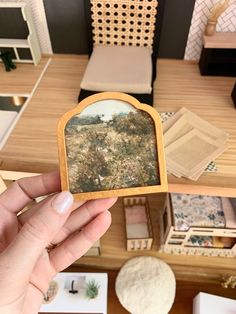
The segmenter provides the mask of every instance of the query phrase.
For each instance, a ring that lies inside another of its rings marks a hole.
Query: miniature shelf
[[[1,48],[13,48],[15,56],[14,61],[17,62],[33,63],[36,65],[40,62],[41,56],[41,52],[37,37],[36,31],[33,22],[29,6],[25,3],[17,3],[7,2],[5,3],[0,3],[0,9],[9,8],[13,8],[20,9],[22,13],[23,18],[27,25],[29,32],[27,39],[12,39],[0,38],[0,50],[1,52]],[[30,52],[32,59],[28,58],[24,59],[20,57],[20,49],[28,49]]]
[[[17,47],[18,48],[29,48],[29,44],[27,40],[25,39],[6,39],[0,38],[0,47],[4,47],[9,48],[7,47],[13,48]]]

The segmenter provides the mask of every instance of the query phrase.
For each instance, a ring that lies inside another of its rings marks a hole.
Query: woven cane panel
[[[152,48],[155,26],[158,2],[157,0],[125,0],[121,1],[113,0],[108,1],[96,0],[91,0],[91,11],[93,38],[93,43],[96,45],[117,45],[144,46]]]

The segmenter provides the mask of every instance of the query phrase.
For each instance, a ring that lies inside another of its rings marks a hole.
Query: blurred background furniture
[[[84,75],[81,84],[81,91],[79,97],[79,101],[97,92],[108,91],[116,91],[128,93],[144,103],[153,104],[153,83],[156,77],[156,65],[164,5],[164,0],[124,1],[118,1],[92,0],[90,1],[85,1],[85,8],[87,21],[88,37],[88,46],[90,58]]]
[[[204,43],[199,63],[200,71],[202,75],[208,75],[231,76],[236,76],[236,32],[217,32],[211,36],[206,36],[204,35],[203,39]]]
[[[40,62],[41,56],[41,51],[38,40],[37,35],[34,24],[32,19],[30,7],[24,2],[15,2],[6,2],[0,3],[0,12],[4,15],[5,10],[20,10],[23,18],[27,26],[28,30],[28,34],[27,38],[5,38],[5,36],[0,38],[0,52],[11,51],[11,56],[15,62],[34,63],[35,66]]]

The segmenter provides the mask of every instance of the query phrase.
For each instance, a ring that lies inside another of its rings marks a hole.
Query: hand
[[[53,277],[83,255],[107,230],[111,222],[111,214],[107,211],[115,202],[116,198],[95,200],[84,202],[73,202],[73,196],[68,192],[63,192],[52,195],[22,214],[17,215],[32,199],[60,191],[60,181],[58,171],[33,177],[20,179],[12,184],[5,192],[0,195],[0,314],[33,314],[37,313],[42,302],[43,296],[47,291],[49,283]],[[54,247],[51,251],[47,247]]]

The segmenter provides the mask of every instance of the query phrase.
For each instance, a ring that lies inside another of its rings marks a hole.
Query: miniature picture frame
[[[73,109],[65,113],[61,118],[58,124],[58,144],[61,182],[62,190],[69,190],[74,196],[74,200],[84,200],[120,196],[165,192],[167,191],[167,180],[162,128],[159,114],[154,108],[141,103],[133,97],[123,93],[113,92],[103,92],[88,97],[82,101]]]

